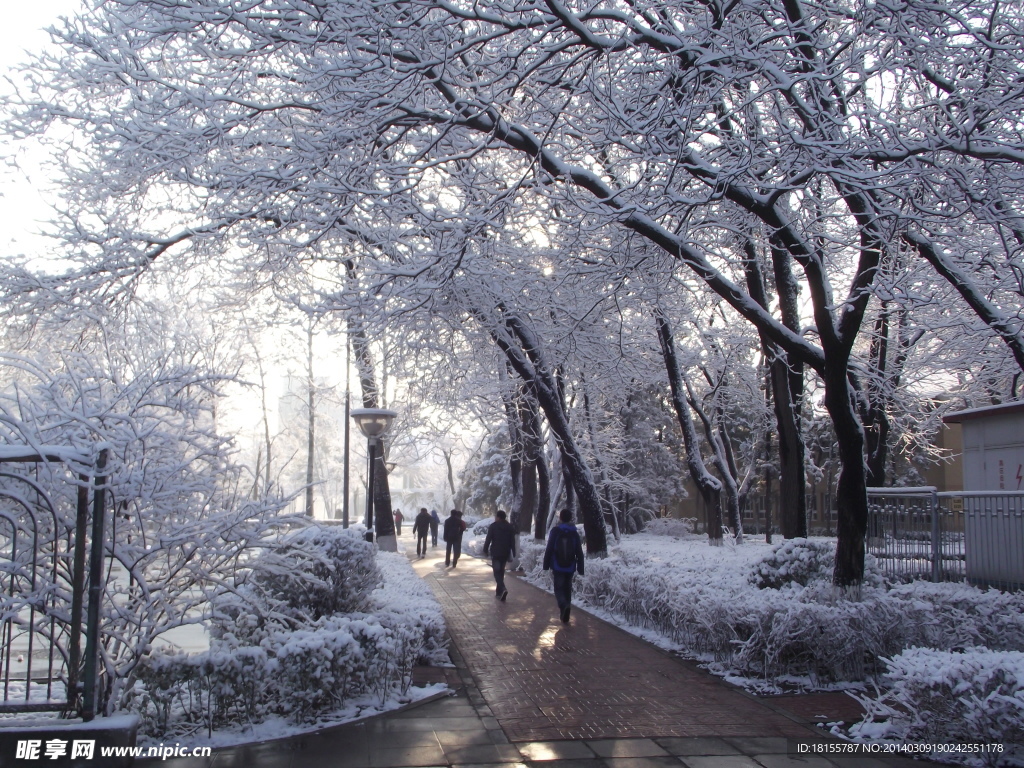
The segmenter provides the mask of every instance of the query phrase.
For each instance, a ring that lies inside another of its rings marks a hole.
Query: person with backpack
[[[496,520],[488,528],[483,548],[484,557],[490,556],[496,585],[496,598],[503,602],[507,599],[508,592],[505,586],[504,577],[506,564],[516,553],[516,532],[507,520],[506,511],[498,510],[496,514]]]
[[[552,529],[549,535],[543,561],[543,571],[551,570],[553,575],[553,589],[560,613],[562,623],[568,623],[570,619],[572,582],[574,573],[584,574],[584,557],[581,538],[577,529],[572,522],[573,518],[571,510],[562,508],[559,515],[561,523]]]
[[[417,543],[417,554],[422,560],[425,556],[427,545],[427,536],[432,524],[431,516],[425,508],[421,508],[413,523],[413,530]]]
[[[467,526],[462,519],[462,512],[453,509],[444,523],[443,538],[446,544],[446,555],[445,566],[455,568],[461,553],[462,538]]]

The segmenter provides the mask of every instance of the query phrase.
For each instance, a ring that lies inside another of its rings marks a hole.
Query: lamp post
[[[366,517],[367,541],[373,542],[374,518],[374,493],[376,450],[381,438],[386,432],[397,415],[395,411],[377,408],[360,408],[351,410],[350,414],[368,441],[368,459],[369,463],[367,483]]]

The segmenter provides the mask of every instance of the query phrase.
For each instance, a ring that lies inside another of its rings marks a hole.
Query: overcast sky
[[[0,165],[0,258],[23,253],[40,255],[46,252],[48,241],[33,235],[40,227],[39,221],[49,218],[49,210],[37,192],[43,181],[37,171],[32,171],[30,159],[26,165],[32,179],[26,180],[23,173],[12,172],[6,165]],[[82,0],[36,0],[36,2],[12,4],[4,10],[4,22],[0,27],[0,67],[5,75],[14,67],[27,58],[26,51],[38,50],[48,44],[50,38],[43,30],[63,16],[71,15],[83,4]],[[4,139],[0,144],[0,150],[6,157],[12,149],[11,143]]]

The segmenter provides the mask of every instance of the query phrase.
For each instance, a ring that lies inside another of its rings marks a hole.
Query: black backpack
[[[559,535],[555,542],[553,553],[554,558],[559,567],[567,569],[575,567],[576,561],[576,537],[571,530],[559,529]]]

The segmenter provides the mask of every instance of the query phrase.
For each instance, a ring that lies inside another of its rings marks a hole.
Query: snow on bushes
[[[368,585],[376,584],[380,577],[373,549],[356,536],[336,527],[308,527],[290,534],[277,546],[261,555],[254,565],[247,585],[265,600],[295,612],[296,616],[315,620],[330,614],[365,610],[369,594]]]
[[[682,539],[699,536],[693,531],[696,524],[696,518],[654,518],[646,522],[644,532],[652,535],[667,536]]]
[[[886,661],[885,693],[876,698],[857,697],[867,712],[864,721],[852,727],[848,734],[855,740],[884,738],[898,742],[937,745],[984,744],[1004,746],[1003,752],[963,752],[939,749],[922,756],[981,765],[1024,764],[1024,653],[1017,651],[997,651],[979,648],[950,651],[913,647]]]
[[[435,663],[447,660],[443,642],[445,628],[439,605],[404,556],[377,552],[353,531],[315,525],[283,538],[251,564],[250,577],[231,598],[214,601],[210,651],[198,654],[155,652],[143,660],[130,704],[143,716],[144,730],[151,736],[165,737],[201,728],[207,731],[234,724],[257,723],[271,716],[283,716],[295,723],[313,723],[357,698],[372,695],[382,706],[387,699],[407,694],[416,662]]]
[[[806,586],[814,582],[831,583],[835,562],[835,542],[831,540],[800,538],[787,539],[775,546],[772,552],[755,565],[748,577],[748,582],[760,589],[780,589],[791,584]],[[884,578],[874,557],[865,555],[864,583],[871,586],[883,586]]]
[[[740,547],[708,547],[705,540],[673,541],[664,536],[639,535],[624,537],[608,558],[587,560],[586,578],[577,579],[574,591],[579,600],[641,629],[656,632],[667,646],[709,663],[711,669],[757,690],[776,692],[790,685],[821,688],[865,681],[885,671],[884,660],[914,645],[950,650],[969,644],[1024,651],[1024,595],[986,591],[961,584],[909,584],[888,588],[873,578],[855,595],[834,589],[830,582],[832,564],[821,554],[835,545],[829,540],[802,540],[772,548],[752,540]],[[541,572],[542,545],[524,546],[522,561],[529,579],[550,589],[550,576]],[[760,588],[754,585],[771,577],[783,588]],[[798,566],[784,564],[785,552],[797,553]]]

